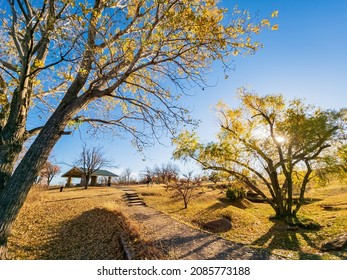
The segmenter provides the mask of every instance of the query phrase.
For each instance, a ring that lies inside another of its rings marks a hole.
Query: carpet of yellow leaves
[[[32,189],[20,213],[15,222],[9,241],[9,254],[11,259],[77,259],[81,260],[86,259],[124,259],[124,253],[120,239],[120,218],[114,210],[110,209],[110,205],[116,205],[121,199],[121,191],[114,188],[90,188],[86,190],[73,188],[59,192],[59,189],[45,190],[37,187]]]

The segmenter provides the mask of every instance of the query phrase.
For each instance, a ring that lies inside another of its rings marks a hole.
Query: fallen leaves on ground
[[[124,259],[124,253],[120,239],[120,224],[119,217],[115,212],[108,209],[106,205],[115,204],[120,200],[121,193],[115,188],[66,189],[62,193],[57,190],[45,190],[34,188],[29,194],[28,198],[15,222],[8,244],[11,259]]]

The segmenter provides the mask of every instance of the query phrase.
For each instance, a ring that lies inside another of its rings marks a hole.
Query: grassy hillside
[[[347,231],[347,185],[336,182],[326,187],[310,188],[307,193],[308,204],[304,205],[299,213],[299,218],[306,223],[315,223],[321,226],[320,230],[290,229],[283,223],[269,219],[274,213],[271,207],[264,203],[255,203],[245,200],[231,203],[225,197],[225,191],[211,188],[203,188],[197,191],[187,209],[183,209],[183,203],[180,198],[172,197],[173,193],[159,186],[153,186],[137,188],[138,192],[144,199],[147,204],[180,220],[196,227],[202,228],[203,223],[219,218],[226,217],[230,219],[232,224],[232,230],[219,234],[224,238],[257,247],[269,248],[274,253],[294,259],[347,259],[347,252],[336,252],[324,253],[319,250],[321,243]]]
[[[132,245],[137,246],[137,259],[159,259],[164,257],[139,234],[142,230],[126,215],[126,208],[122,207],[121,199],[122,191],[116,188],[98,188],[85,189],[78,188],[65,189],[62,193],[57,189],[49,190],[33,188],[16,221],[9,242],[9,251],[12,259],[124,259],[124,251],[119,237],[122,232],[131,237]],[[295,259],[347,259],[347,252],[321,252],[319,248],[322,242],[333,238],[347,231],[347,185],[336,182],[326,187],[308,189],[307,195],[308,202],[300,211],[300,219],[306,222],[314,222],[321,226],[320,230],[288,229],[286,224],[268,219],[274,214],[272,208],[264,203],[254,203],[244,200],[232,203],[225,198],[225,191],[206,187],[197,190],[187,209],[183,209],[183,203],[180,198],[172,197],[173,193],[158,185],[148,186],[131,186],[145,201],[148,205],[170,215],[176,219],[195,227],[202,228],[203,223],[222,217],[230,218],[233,229],[219,234],[224,238],[251,246],[269,249],[275,254]]]
[[[9,240],[9,249],[10,257],[14,259],[124,259],[122,246],[118,237],[120,232],[119,219],[115,212],[111,211],[108,206],[114,204],[115,200],[121,199],[119,191],[109,188],[91,188],[87,190],[73,188],[71,189],[66,189],[62,192],[56,189],[48,190],[34,188],[30,193],[14,225],[12,234]]]

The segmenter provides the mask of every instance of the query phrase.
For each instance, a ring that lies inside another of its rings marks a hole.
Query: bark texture
[[[71,117],[79,111],[87,101],[80,98],[73,101],[75,102],[66,103],[62,102],[55,112],[48,121],[37,137],[12,175],[5,186],[0,193],[0,219],[1,223],[0,228],[0,259],[6,259],[6,254],[7,238],[10,232],[11,227],[19,212],[38,174],[44,165],[52,149],[60,138],[68,121],[72,118]]]

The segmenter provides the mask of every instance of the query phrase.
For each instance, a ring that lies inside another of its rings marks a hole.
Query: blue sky
[[[275,20],[279,25],[278,31],[266,31],[260,34],[258,39],[265,46],[254,55],[234,58],[236,70],[229,73],[229,79],[225,80],[221,66],[217,62],[213,65],[209,77],[209,83],[217,86],[207,88],[203,91],[197,88],[191,92],[192,96],[183,100],[189,107],[193,109],[192,116],[202,121],[197,131],[203,140],[211,141],[218,130],[218,123],[211,107],[221,99],[233,106],[238,104],[234,97],[238,87],[247,86],[260,94],[280,93],[289,98],[304,98],[308,103],[327,108],[340,108],[346,106],[345,100],[347,96],[346,82],[347,78],[347,32],[344,21],[347,17],[347,1],[333,0],[250,0],[229,1],[224,0],[221,5],[231,8],[237,3],[240,9],[248,9],[253,14],[258,12],[259,18],[267,17],[275,10],[279,10],[279,17]],[[145,151],[145,157],[137,152],[132,146],[129,138],[120,139],[107,135],[100,136],[100,139],[92,138],[82,132],[82,136],[88,145],[103,146],[105,151],[118,169],[113,168],[113,171],[120,173],[123,169],[129,167],[136,173],[140,172],[147,166],[151,167],[170,161],[172,150],[169,139],[163,139],[165,146],[159,144]],[[64,162],[71,165],[81,149],[80,133],[76,131],[73,135],[63,137],[57,144],[53,152],[56,162]],[[178,162],[183,172],[187,172],[191,167]],[[61,165],[63,172],[68,169],[69,165]],[[55,184],[63,180],[56,177]]]

